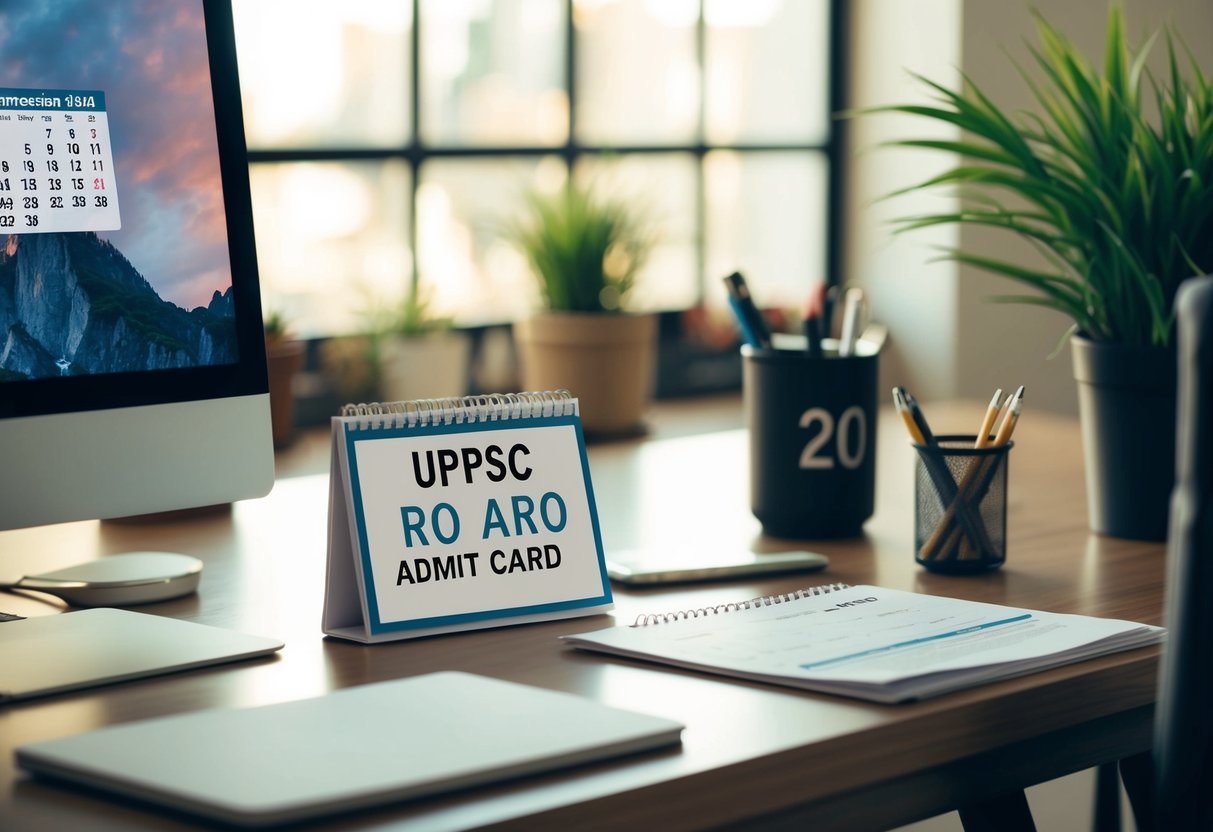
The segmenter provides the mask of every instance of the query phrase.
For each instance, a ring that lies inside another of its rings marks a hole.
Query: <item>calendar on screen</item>
[[[53,90],[0,88],[0,233],[39,233],[119,230],[121,226],[118,196],[104,92],[99,90]]]
[[[234,279],[216,109],[240,104],[214,95],[206,22],[208,2],[149,3],[144,0],[24,0],[20,3],[0,2],[0,386],[75,377],[240,365],[241,353]]]

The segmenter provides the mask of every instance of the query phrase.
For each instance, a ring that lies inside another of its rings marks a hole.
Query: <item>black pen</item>
[[[811,358],[823,358],[822,340],[823,336],[822,320],[826,290],[824,284],[818,284],[811,293],[806,302],[803,317],[803,329],[806,340],[806,348]]]
[[[826,291],[823,303],[822,326],[822,334],[824,338],[829,338],[833,337],[834,329],[834,311],[836,303],[840,290],[837,285],[831,285]]]

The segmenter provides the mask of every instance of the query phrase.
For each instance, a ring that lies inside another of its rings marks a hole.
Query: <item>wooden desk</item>
[[[319,626],[323,580],[327,477],[281,479],[268,499],[237,504],[231,512],[157,525],[83,523],[0,535],[0,561],[5,571],[59,566],[98,554],[137,548],[171,548],[197,555],[208,563],[199,595],[148,610],[282,638],[287,645],[279,658],[136,682],[0,708],[0,829],[192,829],[186,818],[30,780],[14,768],[12,749],[17,745],[135,719],[218,706],[247,706],[304,697],[351,685],[446,669],[465,670],[564,691],[685,722],[682,748],[337,819],[323,828],[453,829],[470,827],[675,829],[744,824],[746,828],[884,829],[1148,748],[1158,649],[1139,650],[910,705],[880,706],[566,650],[556,636],[612,624],[602,616],[367,647],[322,638]],[[861,540],[810,545],[833,559],[825,575],[616,594],[616,620],[630,622],[636,614],[741,599],[833,579],[1048,609],[1160,623],[1165,551],[1159,545],[1099,538],[1087,532],[1077,424],[1031,411],[1021,421],[1009,469],[1009,559],[1002,571],[979,577],[946,577],[924,573],[912,559],[911,451],[900,426],[888,418],[880,425],[878,510]],[[591,447],[591,468],[607,549],[651,545],[802,547],[806,544],[764,539],[748,511],[745,434],[728,431],[656,442],[628,442]],[[970,430],[980,419],[979,405],[932,406],[932,424],[940,433]],[[32,616],[52,612],[47,604],[0,595],[0,609]],[[402,753],[407,753],[409,713],[398,721]]]

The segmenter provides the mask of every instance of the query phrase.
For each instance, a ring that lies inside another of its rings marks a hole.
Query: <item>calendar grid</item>
[[[117,189],[104,91],[91,90],[48,90],[0,88],[0,233],[41,233],[120,230],[121,226]]]

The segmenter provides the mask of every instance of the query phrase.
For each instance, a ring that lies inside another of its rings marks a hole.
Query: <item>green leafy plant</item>
[[[364,288],[360,314],[365,323],[364,334],[352,340],[347,350],[333,349],[333,364],[345,366],[343,373],[351,373],[349,352],[361,351],[361,371],[365,377],[354,386],[363,390],[363,396],[381,386],[386,341],[392,337],[417,338],[449,330],[454,326],[452,317],[435,313],[431,297],[416,283],[412,282],[402,298],[388,302]]]
[[[554,311],[618,313],[624,311],[624,304],[638,273],[651,251],[653,243],[646,220],[635,208],[621,199],[604,196],[593,187],[570,183],[554,194],[531,190],[526,197],[527,210],[523,219],[507,228],[506,236],[521,250],[538,279],[541,297],[547,309]]]
[[[368,297],[364,302],[362,316],[366,320],[368,333],[375,338],[390,335],[399,335],[407,337],[415,337],[450,329],[453,325],[452,317],[435,313],[431,298],[420,286],[413,284],[399,301],[387,304],[378,299]]]
[[[263,320],[263,324],[264,334],[267,341],[275,341],[284,340],[287,336],[289,329],[289,323],[286,315],[279,310],[267,310]]]
[[[970,252],[952,251],[945,256],[1023,283],[1036,293],[1000,297],[995,300],[1048,306],[1070,316],[1079,332],[1094,340],[1160,346],[1173,341],[1173,297],[1183,279],[1213,270],[1213,87],[1181,42],[1165,31],[1167,66],[1159,78],[1145,64],[1158,31],[1136,52],[1128,46],[1121,9],[1109,9],[1102,72],[1094,68],[1064,35],[1036,14],[1039,46],[1029,48],[1040,78],[1019,69],[1040,107],[1040,113],[1004,114],[970,79],[964,78],[960,92],[915,75],[934,92],[935,105],[895,105],[867,111],[906,113],[953,125],[964,131],[961,140],[900,140],[893,145],[950,151],[962,161],[950,171],[898,192],[954,186],[961,206],[957,211],[902,217],[898,230],[959,223],[1003,229],[1022,236],[1042,253],[1050,267],[1040,270]]]
[[[431,299],[414,284],[388,320],[387,331],[408,337],[424,335],[432,332],[449,330],[454,322],[451,317],[435,313]]]

